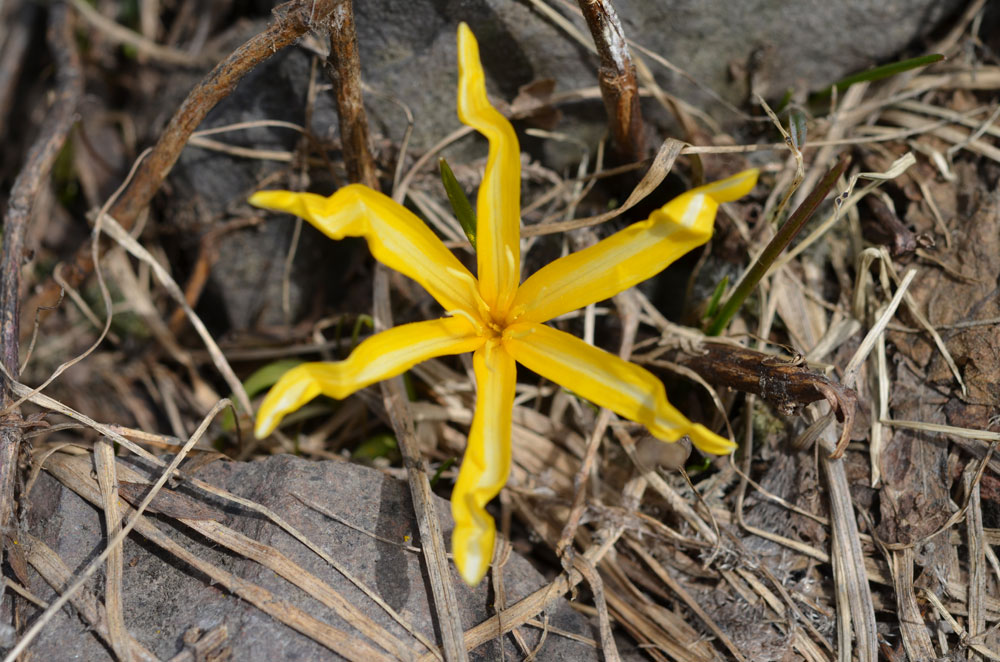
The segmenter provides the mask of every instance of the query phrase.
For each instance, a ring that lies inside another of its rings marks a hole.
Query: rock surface
[[[736,106],[746,105],[751,89],[776,101],[790,87],[802,92],[818,89],[847,74],[896,58],[965,4],[960,0],[803,0],[791,3],[771,0],[652,2],[645,0],[616,0],[615,4],[627,37],[663,56]],[[460,126],[455,110],[456,58],[455,34],[458,21],[467,21],[479,39],[490,92],[497,101],[511,101],[523,85],[539,79],[555,79],[557,92],[596,87],[598,58],[529,3],[506,0],[395,0],[354,3],[364,83],[374,92],[365,96],[373,136],[381,147],[400,144],[407,122],[397,102],[405,103],[415,117],[411,147],[420,150],[429,147]],[[282,309],[283,262],[291,240],[292,222],[271,222],[260,228],[230,232],[218,243],[219,257],[213,267],[202,310],[217,331],[244,330],[287,322]],[[171,177],[176,193],[166,216],[178,232],[180,255],[194,255],[206,220],[242,203],[264,177],[286,164],[189,147]],[[280,53],[252,73],[205,121],[202,128],[265,119],[304,123],[311,56],[305,45],[323,48],[321,35]],[[291,321],[297,320],[327,283],[337,282],[330,244],[306,226],[290,284]],[[646,57],[662,88],[727,123],[742,120],[706,92]],[[594,146],[605,130],[604,108],[599,98],[560,107],[566,117],[558,128]],[[212,137],[239,147],[289,152],[301,137],[286,128],[254,128]],[[319,92],[312,115],[312,132],[323,141],[337,140],[337,116],[328,90]],[[579,148],[546,140],[545,165],[558,171],[579,158]],[[646,99],[647,122],[660,137],[679,134],[655,101]],[[485,154],[485,142],[469,137],[452,163],[460,164]],[[312,181],[310,190],[328,193],[344,182]],[[580,18],[572,19],[584,35],[590,35]],[[320,67],[316,81],[322,85],[328,79]],[[257,7],[264,13],[274,4],[261,2]],[[177,90],[177,105],[189,86]],[[390,166],[396,155],[381,154]],[[321,167],[311,176],[324,177]],[[530,138],[521,147],[532,150]]]
[[[255,463],[216,462],[199,470],[194,476],[271,508],[341,563],[432,641],[438,641],[436,622],[428,601],[428,586],[420,555],[374,537],[420,545],[407,484],[365,467],[339,462],[311,462],[288,456],[277,456]],[[183,634],[194,626],[205,632],[223,623],[228,628],[232,659],[242,662],[273,662],[277,660],[335,660],[341,658],[237,597],[210,584],[207,578],[133,533],[125,543],[124,608],[127,630],[162,660],[181,652]],[[32,492],[28,517],[31,533],[51,546],[71,569],[78,571],[103,548],[103,526],[100,512],[44,472]],[[414,641],[395,621],[324,561],[261,516],[228,504],[209,501],[225,525],[276,549],[324,581],[401,640]],[[159,528],[199,556],[356,637],[363,637],[334,613],[261,565],[209,544],[169,518],[154,516]],[[63,610],[28,650],[32,660],[112,661],[112,654],[76,615]],[[469,628],[491,616],[494,597],[487,581],[475,589],[468,589],[453,572],[464,627]],[[509,605],[546,583],[530,563],[514,554],[502,571]],[[549,632],[537,660],[598,661],[598,653],[591,647]],[[549,612],[550,626],[595,639],[597,631],[562,599]],[[500,660],[499,639],[474,650],[470,660]],[[332,520],[308,508],[294,494],[333,512],[356,528]],[[55,598],[51,589],[35,574],[30,589],[46,601]],[[451,527],[448,502],[436,500],[447,540]],[[524,658],[509,635],[502,639],[507,660]],[[520,630],[531,647],[538,644],[540,630],[526,626]],[[87,586],[103,588],[103,571]],[[415,655],[424,650],[414,642]]]

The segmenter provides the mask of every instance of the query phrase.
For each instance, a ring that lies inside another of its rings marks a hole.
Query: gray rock
[[[197,477],[269,507],[329,553],[433,641],[438,641],[437,627],[428,599],[428,585],[420,556],[328,518],[304,506],[293,494],[325,507],[362,530],[390,540],[420,544],[407,485],[370,468],[339,462],[311,462],[288,456],[277,456],[255,463],[216,462],[197,472]],[[228,629],[233,661],[272,662],[279,660],[334,660],[342,658],[278,622],[241,599],[210,584],[206,578],[133,533],[125,543],[124,592],[126,625],[131,634],[163,660],[181,651],[183,634],[193,626],[205,631],[224,623]],[[28,517],[31,533],[51,546],[73,570],[79,570],[103,548],[101,514],[44,472],[32,493]],[[412,639],[402,628],[351,583],[283,531],[257,515],[215,502],[224,512],[224,524],[264,544],[272,546],[327,583],[404,642]],[[207,543],[167,518],[154,517],[161,528],[197,555],[303,609],[312,616],[362,637],[338,616],[266,568]],[[102,662],[113,659],[108,650],[77,616],[64,609],[28,650],[35,660],[77,660],[81,662]],[[464,627],[472,627],[492,614],[493,595],[486,581],[475,589],[467,588],[453,571]],[[544,579],[526,560],[514,554],[503,571],[509,605],[545,584]],[[594,649],[550,632],[537,660],[574,661],[598,660]],[[551,626],[596,639],[597,630],[561,600],[548,612]],[[497,639],[472,652],[472,660],[501,659]],[[49,586],[35,575],[30,589],[47,601],[55,597]],[[448,503],[438,498],[436,504],[448,537],[451,527]],[[523,658],[509,635],[502,639],[508,660]],[[527,626],[520,630],[531,647],[538,643],[539,631]],[[90,586],[104,587],[100,573]]]
[[[730,64],[757,68],[758,91],[767,96],[780,96],[789,87],[812,90],[896,56],[966,3],[959,0],[849,0],[844,2],[763,0],[687,0],[668,2],[641,0],[614,0],[627,37],[666,58],[736,105],[747,99],[747,81],[731,79]],[[511,100],[519,87],[535,79],[553,78],[561,91],[596,85],[597,58],[526,2],[503,0],[399,0],[390,2],[355,3],[363,73],[367,83],[408,103],[416,118],[415,145],[431,144],[457,126],[454,109],[455,69],[455,32],[458,21],[467,21],[479,40],[483,62],[493,92],[501,99]],[[645,58],[665,89],[724,119],[734,120],[720,105],[691,87],[688,82]],[[383,118],[399,118],[399,113],[375,98],[368,100]],[[574,21],[590,39],[581,19]]]
[[[748,100],[751,76],[755,91],[774,99],[790,88],[806,91],[821,88],[843,76],[893,58],[927,34],[964,3],[960,0],[797,0],[705,0],[673,2],[615,0],[627,37],[662,55],[736,106]],[[406,124],[404,113],[388,96],[407,104],[415,119],[411,147],[424,150],[460,126],[455,112],[457,22],[468,22],[479,40],[490,91],[498,100],[512,101],[519,87],[537,79],[554,78],[557,92],[596,86],[598,58],[526,2],[505,0],[394,0],[354,3],[364,83],[376,92],[365,97],[373,134],[383,146],[400,144]],[[216,330],[242,330],[286,322],[281,307],[282,262],[289,245],[292,222],[284,221],[228,234],[220,244],[202,312],[217,319]],[[167,216],[179,232],[181,253],[193,255],[206,218],[241,202],[279,164],[188,147],[171,177],[175,190]],[[278,119],[303,124],[311,55],[302,47],[290,47],[257,69],[205,120],[203,128],[251,120]],[[331,244],[306,227],[291,284],[291,317],[298,320],[318,290],[337,281],[339,260],[330,258]],[[559,128],[594,145],[606,128],[603,104],[598,99],[560,107],[566,116]],[[743,120],[687,80],[649,61],[662,87],[734,126]],[[259,128],[216,136],[236,146],[290,151],[301,138],[287,129]],[[329,91],[317,96],[311,128],[320,139],[334,141],[338,138],[337,117]],[[579,159],[579,149],[545,141],[544,164],[558,171]],[[653,100],[646,100],[647,121],[658,136],[677,135],[677,129]],[[485,141],[470,137],[447,155],[454,165],[485,155]],[[312,182],[310,191],[331,193],[339,184],[328,178]],[[381,161],[391,168],[396,154],[385,153]],[[314,169],[313,177],[324,178],[323,169]],[[734,79],[733,69],[749,72]]]

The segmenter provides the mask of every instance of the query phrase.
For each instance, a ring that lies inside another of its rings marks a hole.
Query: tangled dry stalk
[[[0,519],[9,566],[2,622],[11,623],[14,601],[28,600],[50,615],[67,601],[119,659],[157,659],[127,628],[122,597],[122,540],[133,531],[284,624],[348,659],[461,659],[482,643],[529,626],[567,637],[537,618],[557,598],[578,594],[577,607],[598,623],[592,644],[608,660],[620,659],[613,631],[626,631],[653,660],[875,659],[1000,659],[1000,563],[993,548],[1000,540],[996,404],[1000,203],[990,190],[1000,171],[996,104],[980,101],[1000,89],[1000,66],[973,58],[982,0],[973,3],[934,49],[952,57],[934,69],[854,86],[811,121],[808,142],[693,144],[667,138],[649,162],[611,169],[585,149],[573,178],[535,162],[526,167],[525,251],[550,240],[575,249],[592,241],[602,225],[642,203],[671,173],[722,170],[752,162],[768,174],[767,198],[729,207],[708,261],[761,252],[775,231],[768,221],[784,199],[796,206],[843,153],[857,161],[807,235],[773,265],[724,338],[712,339],[667,320],[646,291],[632,290],[563,322],[617,342],[619,353],[691,388],[684,404],[712,403],[701,415],[740,441],[740,454],[697,468],[646,439],[641,431],[545,383],[523,379],[514,404],[514,474],[498,505],[506,543],[497,553],[497,615],[466,630],[460,620],[430,486],[434,468],[462,453],[474,398],[461,362],[435,359],[412,369],[421,397],[411,400],[401,379],[384,384],[381,398],[362,393],[323,423],[240,450],[234,439],[254,409],[241,381],[255,361],[344,350],[349,342],[324,333],[353,319],[309,319],[307,332],[282,346],[218,344],[194,310],[213,252],[206,249],[187,283],[178,283],[154,237],[131,234],[187,144],[227,153],[236,148],[194,132],[206,115],[252,67],[314,28],[339,24],[335,0],[295,0],[279,7],[270,26],[226,57],[192,90],[126,185],[96,217],[92,235],[51,279],[35,280],[30,298],[20,276],[32,209],[50,203],[47,179],[81,96],[82,76],[71,28],[135,47],[141,56],[166,66],[195,66],[188,55],[93,16],[85,3],[55,3],[48,14],[56,94],[8,200],[0,267],[4,387],[0,436]],[[400,445],[403,463],[384,472],[409,479],[442,639],[421,631],[280,515],[176,470],[189,454],[208,462],[221,457],[203,437],[228,402],[215,388],[224,383],[240,404],[236,431],[226,431],[231,456],[295,451],[309,459],[328,459],[384,414]],[[33,539],[12,516],[43,470],[104,512],[108,541],[100,555],[75,575],[44,541]],[[396,637],[295,561],[220,524],[202,502],[164,486],[179,478],[195,490],[260,514],[343,573],[410,635]],[[353,624],[355,631],[338,629],[211,563],[169,537],[143,511],[157,513],[278,574]],[[428,165],[440,150],[470,133],[462,129],[413,160],[401,150],[392,196],[407,201],[461,252],[469,249]],[[143,357],[107,370],[120,354],[105,342],[112,304],[93,312],[79,292],[94,269],[115,286],[118,308],[138,314],[153,341]],[[503,604],[503,559],[512,542],[547,564],[552,581],[519,602]],[[640,94],[654,98],[693,136],[703,117],[659,87],[649,70],[663,59],[632,45]],[[40,383],[85,346],[97,348],[86,360],[114,407],[55,381],[41,390],[20,382]],[[275,177],[293,177],[314,158],[329,167],[329,144],[299,125],[305,153],[237,152],[292,164]],[[409,306],[412,293],[376,269],[373,308],[376,328]],[[623,204],[607,212],[589,198],[605,179],[633,168],[645,172]],[[61,289],[80,304],[48,313],[23,371],[20,319],[56,302]],[[342,145],[350,178],[372,177],[368,140],[362,131]],[[342,99],[359,99],[357,63],[333,33]],[[597,86],[536,99],[523,115],[601,94]],[[574,40],[588,40],[562,3],[536,1]],[[29,589],[29,566],[62,595],[45,606]],[[163,468],[157,477],[139,475],[115,456],[128,451]],[[6,659],[16,658],[48,621],[41,615],[13,641]],[[32,438],[27,481],[16,491],[21,438]],[[243,208],[212,239],[254,222]],[[4,68],[20,68],[25,50],[11,41]],[[199,644],[209,652],[227,637],[223,629],[207,633]],[[166,321],[176,305],[198,334]],[[0,98],[0,121],[9,124],[9,101]],[[574,140],[563,133],[535,132],[546,140]],[[750,128],[771,121],[739,114]],[[456,164],[458,177],[481,164]],[[86,583],[101,568],[104,585]]]

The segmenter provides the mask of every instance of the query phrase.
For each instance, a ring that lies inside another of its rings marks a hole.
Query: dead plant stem
[[[643,123],[639,101],[639,91],[634,67],[623,30],[611,0],[579,0],[580,7],[590,30],[601,60],[599,72],[599,84],[608,115],[610,129],[616,149],[624,162],[638,161],[646,157],[646,148]]]
[[[31,213],[42,187],[45,183],[72,125],[77,105],[83,90],[83,79],[73,34],[65,4],[56,2],[49,10],[48,44],[56,65],[56,80],[53,100],[38,137],[29,150],[25,163],[12,188],[3,225],[2,254],[0,258],[0,359],[13,380],[18,379],[20,366],[19,356],[21,268],[25,252],[25,236]],[[11,412],[0,424],[0,531],[7,532],[15,504],[15,481],[21,437],[19,413]],[[0,391],[0,410],[14,402],[15,397],[9,382],[3,381]],[[0,546],[0,563],[4,556]]]
[[[132,183],[109,212],[127,230],[131,229],[140,215],[147,207],[169,173],[191,135],[211,109],[232,92],[240,80],[255,67],[295,41],[312,28],[329,20],[337,0],[292,0],[275,8],[273,13],[277,18],[267,29],[251,38],[222,61],[193,88],[161,134],[148,158],[142,163]],[[80,248],[62,272],[69,286],[77,288],[94,268],[89,243]],[[52,304],[59,297],[60,287],[51,279],[30,302],[31,309]]]
[[[379,190],[376,169],[370,146],[368,123],[362,97],[360,63],[353,11],[352,0],[339,0],[335,5],[331,18],[329,66],[328,70],[333,80],[338,111],[340,133],[346,169],[350,180]]]

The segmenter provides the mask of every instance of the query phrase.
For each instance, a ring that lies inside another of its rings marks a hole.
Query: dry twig
[[[25,236],[32,209],[71,127],[77,104],[83,92],[82,74],[66,6],[60,2],[51,7],[48,42],[56,63],[57,73],[54,99],[39,135],[28,154],[25,164],[13,185],[3,226],[2,255],[0,259],[0,360],[12,380],[17,380],[19,373],[21,268],[25,253]],[[6,412],[6,416],[0,418],[0,531],[8,531],[14,507],[15,480],[21,437],[18,414]],[[14,400],[11,385],[5,381],[0,389],[0,411],[5,410]],[[4,554],[0,548],[0,561]]]

